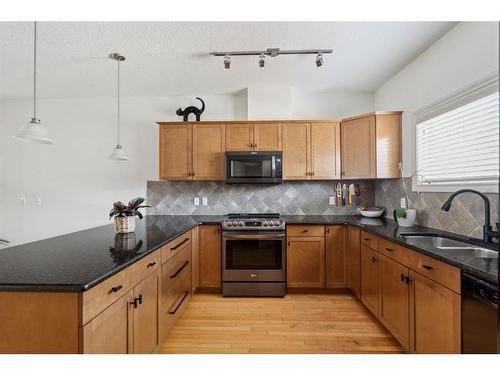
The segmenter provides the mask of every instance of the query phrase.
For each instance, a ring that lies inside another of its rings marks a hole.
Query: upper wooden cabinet
[[[395,178],[400,176],[399,165],[401,158],[401,112],[377,112],[342,120],[341,127],[342,162],[342,178],[346,179],[359,178]]]
[[[173,180],[224,180],[225,124],[216,123],[211,124],[172,124],[160,126],[160,179]]]
[[[315,123],[287,123],[283,124],[283,129],[284,179],[293,180],[317,180],[340,179],[340,124],[337,122],[317,122]]]
[[[268,122],[270,123],[232,123],[226,124],[226,151],[274,151],[282,149],[282,123]]]

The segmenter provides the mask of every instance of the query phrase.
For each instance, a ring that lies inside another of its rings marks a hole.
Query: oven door
[[[286,261],[285,232],[235,231],[224,231],[222,237],[222,281],[260,281],[264,282],[279,281],[285,282],[286,278]]]
[[[282,183],[282,156],[280,152],[226,152],[225,159],[225,176],[226,183]]]

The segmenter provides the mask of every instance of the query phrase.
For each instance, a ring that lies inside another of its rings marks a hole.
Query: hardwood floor
[[[224,298],[220,295],[206,294],[195,294],[160,349],[160,353],[217,353],[221,354],[238,353],[401,353],[402,349],[398,343],[354,296],[347,294],[290,294],[283,298]]]

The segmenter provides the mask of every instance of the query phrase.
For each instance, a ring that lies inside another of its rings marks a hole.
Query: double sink
[[[498,259],[498,251],[492,250],[465,242],[454,239],[443,237],[442,235],[429,233],[402,233],[399,235],[417,246],[425,248],[433,247],[444,252],[449,252],[461,256],[468,256],[486,259]]]

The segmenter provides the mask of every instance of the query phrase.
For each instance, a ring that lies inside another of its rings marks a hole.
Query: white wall
[[[147,179],[158,179],[158,129],[155,122],[161,120],[178,120],[175,111],[180,105],[198,104],[192,98],[170,97],[166,98],[124,98],[122,102],[122,143],[131,160],[123,162],[107,160],[116,142],[116,99],[82,99],[42,100],[39,105],[41,119],[56,142],[50,146],[16,140],[12,138],[31,116],[31,100],[12,100],[0,102],[0,203],[3,209],[0,218],[0,238],[5,238],[16,244],[49,237],[107,223],[107,215],[112,203],[117,200],[127,201],[137,196],[145,196]],[[246,113],[240,113],[242,100],[230,95],[204,96],[207,107],[202,119],[246,119]],[[21,207],[18,200],[22,196],[27,197],[27,206]],[[41,207],[34,204],[37,196],[43,201]]]
[[[392,78],[379,88],[375,93],[375,110],[403,110],[403,155],[404,173],[407,177],[414,171],[415,147],[415,137],[412,119],[412,113],[486,76],[490,73],[498,70],[499,41],[498,36],[498,24],[494,22],[461,22]]]

